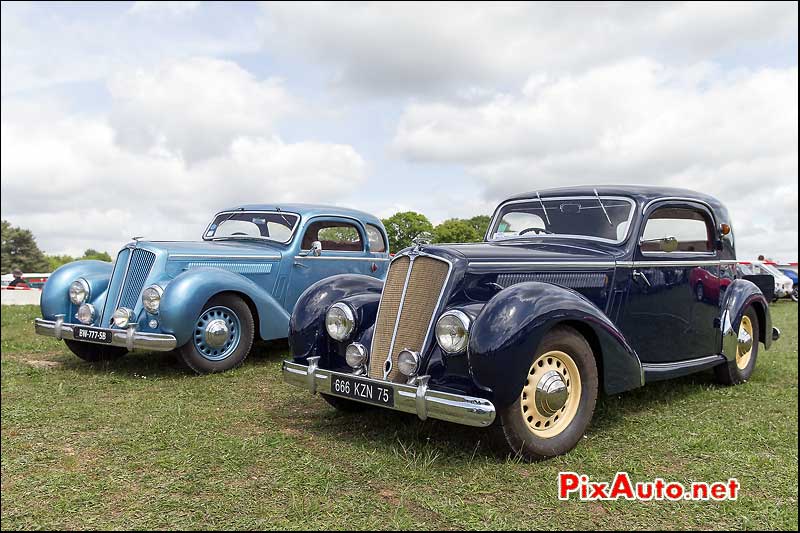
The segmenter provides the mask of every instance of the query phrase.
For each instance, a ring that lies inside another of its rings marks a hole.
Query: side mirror
[[[673,252],[677,250],[679,245],[678,240],[674,237],[666,237],[662,239],[661,238],[659,246],[661,251],[669,253]]]
[[[322,245],[320,241],[313,241],[311,246],[310,255],[317,257],[321,255],[322,251]]]

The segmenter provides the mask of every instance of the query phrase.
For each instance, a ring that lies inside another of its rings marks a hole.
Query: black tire
[[[254,340],[255,325],[252,313],[249,307],[242,298],[231,294],[220,294],[210,299],[205,305],[196,320],[196,324],[208,310],[217,307],[223,307],[233,312],[238,320],[240,328],[238,342],[230,354],[219,360],[211,360],[199,350],[194,340],[199,330],[195,330],[191,339],[177,349],[184,363],[197,374],[203,374],[223,372],[240,366],[248,355],[252,347]]]
[[[583,436],[591,421],[595,407],[598,389],[598,378],[597,367],[593,352],[585,338],[573,328],[565,326],[559,326],[548,332],[541,342],[532,361],[530,376],[535,376],[537,361],[550,361],[547,357],[541,359],[543,355],[555,352],[567,354],[574,364],[580,377],[580,397],[576,401],[577,409],[571,419],[555,435],[541,436],[530,426],[532,418],[525,403],[535,399],[528,400],[524,389],[514,403],[499,410],[499,419],[506,442],[517,455],[529,461],[537,461],[563,454],[574,448]],[[554,431],[561,411],[557,411],[553,427],[548,430],[543,426],[540,430]],[[573,377],[562,367],[566,385],[570,383],[568,377]],[[564,422],[565,418],[561,418],[560,424]]]
[[[367,411],[373,409],[373,406],[363,403],[326,394],[320,394],[325,401],[336,410],[346,413],[358,413]]]
[[[128,353],[126,348],[74,341],[65,339],[64,341],[67,347],[78,357],[88,362],[93,362],[108,361],[120,358]]]
[[[742,369],[737,361],[739,360],[738,355],[732,360],[724,364],[714,367],[715,376],[718,382],[725,385],[734,385],[742,383],[748,380],[753,373],[756,363],[759,347],[760,326],[756,311],[753,306],[749,306],[746,310],[744,315],[751,323],[753,332],[752,335],[753,339],[752,350],[747,363]]]
[[[791,298],[794,302],[798,302],[798,288],[796,284],[793,287],[792,293],[791,294]]]

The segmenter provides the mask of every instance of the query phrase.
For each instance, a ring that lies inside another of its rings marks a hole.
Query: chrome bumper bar
[[[124,330],[104,328],[97,328],[93,326],[84,326],[80,324],[74,324],[64,323],[63,316],[58,315],[55,321],[40,319],[35,319],[35,333],[40,335],[54,337],[59,340],[66,339],[95,344],[108,345],[127,348],[129,351],[137,349],[152,351],[169,351],[175,348],[177,343],[176,339],[173,335],[141,332],[137,332],[134,326]],[[74,334],[74,326],[89,327],[106,331],[111,334],[111,343],[99,343],[86,339],[75,339]]]
[[[490,401],[480,398],[452,394],[428,389],[427,384],[427,376],[419,378],[419,386],[385,382],[351,374],[338,373],[318,368],[319,357],[310,357],[308,366],[287,361],[283,362],[282,374],[285,382],[299,387],[306,388],[313,394],[317,392],[356,401],[360,400],[332,392],[331,388],[332,378],[336,376],[356,379],[378,385],[390,385],[394,392],[394,406],[384,408],[415,414],[422,420],[429,418],[437,419],[475,427],[486,427],[492,424],[496,415],[495,408]]]

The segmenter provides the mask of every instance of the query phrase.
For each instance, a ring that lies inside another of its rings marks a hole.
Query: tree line
[[[34,236],[30,230],[13,226],[7,220],[2,220],[0,255],[0,261],[3,273],[9,273],[14,269],[19,269],[26,273],[35,272],[51,272],[64,264],[77,260],[90,259],[110,262],[112,257],[106,252],[100,252],[91,248],[86,250],[82,257],[74,257],[67,255],[46,255],[39,249]]]
[[[481,215],[466,219],[451,218],[435,226],[422,214],[410,211],[396,213],[382,221],[386,229],[389,240],[390,250],[395,252],[412,245],[412,241],[418,237],[423,237],[434,243],[457,242],[482,242],[490,220],[489,216]],[[88,248],[80,258],[67,255],[46,255],[39,249],[34,236],[30,230],[14,226],[2,219],[2,255],[0,259],[3,274],[18,268],[24,272],[50,272],[67,263],[77,260],[92,259],[110,262],[113,258],[107,253]]]

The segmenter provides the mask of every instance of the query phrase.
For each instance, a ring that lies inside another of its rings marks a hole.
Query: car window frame
[[[236,240],[261,240],[286,245],[292,242],[301,223],[302,217],[299,213],[289,211],[267,210],[234,209],[219,212],[214,215],[211,221],[207,226],[202,237],[202,241],[212,242],[223,239]],[[237,238],[236,236],[214,237],[208,238],[207,234],[215,220],[221,215],[239,214],[240,213],[269,214],[291,215],[297,218],[292,228],[288,239],[284,241],[262,236],[249,236],[242,238]]]
[[[388,238],[384,231],[381,227],[376,224],[368,222],[365,222],[364,225],[365,232],[367,237],[368,253],[385,254],[389,253]],[[373,250],[371,241],[369,239],[369,234],[368,227],[373,227],[377,231],[381,238],[383,243],[383,250],[379,251]]]
[[[638,237],[635,244],[637,253],[641,256],[651,259],[693,258],[697,257],[714,260],[720,256],[717,244],[719,240],[716,217],[712,208],[704,202],[688,198],[663,198],[648,203],[643,210],[642,221],[638,231]],[[705,215],[707,228],[710,229],[711,251],[681,251],[677,250],[672,252],[656,251],[644,251],[641,246],[647,224],[652,214],[658,210],[666,207],[679,208],[697,211]]]
[[[354,217],[339,215],[316,215],[309,218],[303,228],[302,235],[298,240],[298,248],[300,252],[308,251],[308,248],[303,248],[303,243],[305,236],[310,226],[316,222],[338,222],[348,224],[354,226],[359,234],[362,244],[362,248],[360,251],[350,250],[330,250],[322,249],[323,254],[327,252],[341,254],[358,254],[363,255],[368,253],[368,240],[365,229],[363,227],[362,221]]]

